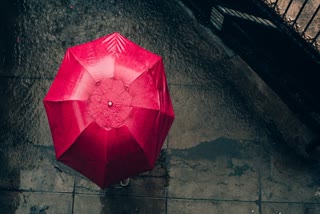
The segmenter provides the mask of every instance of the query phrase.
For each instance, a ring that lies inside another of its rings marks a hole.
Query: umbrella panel
[[[151,169],[147,161],[143,151],[139,145],[130,134],[130,131],[125,127],[107,130],[100,127],[97,124],[93,123],[86,128],[73,144],[58,160],[76,170],[94,182],[102,188],[104,188],[113,183],[130,176],[134,175],[138,172],[142,172]],[[91,135],[95,132],[95,136]]]

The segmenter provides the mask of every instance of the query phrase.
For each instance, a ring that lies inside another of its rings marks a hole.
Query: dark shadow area
[[[1,213],[12,214],[10,213],[15,213],[17,207],[19,203],[19,192],[1,191],[0,194],[0,207]]]
[[[306,113],[319,111],[320,104],[319,101],[319,92],[320,87],[318,83],[320,66],[315,62],[288,38],[276,29],[271,30],[259,25],[242,20],[227,20],[223,28],[224,39],[225,43],[234,48],[236,51],[253,69],[288,105],[294,112],[302,116]]]
[[[5,119],[4,117],[8,117],[5,112],[1,110],[0,116],[2,120],[0,124],[1,131],[0,132],[0,207],[1,213],[14,213],[16,209],[19,204],[19,194],[20,194],[17,190],[20,183],[20,173],[8,165],[10,154],[8,154],[8,146],[6,140],[6,130],[4,130],[2,125]],[[14,64],[14,58],[13,54],[15,38],[15,22],[18,15],[18,1],[10,0],[1,0],[0,15],[0,71],[10,69]],[[4,87],[0,87],[0,97],[3,98],[6,96],[5,91],[5,86],[1,85]],[[2,110],[4,104],[2,103],[0,109]],[[2,99],[2,102],[7,102],[6,99]]]
[[[196,17],[200,23],[207,25],[209,24],[211,8],[214,5],[215,1],[209,0],[196,0],[198,1],[190,0],[184,0],[182,1],[187,7],[191,8]]]
[[[7,0],[1,1],[0,14],[0,65],[0,69],[8,69],[14,65],[14,52],[13,54],[14,47],[14,43],[15,43],[17,39],[15,35],[15,29],[16,19],[19,13],[18,11],[19,1],[17,0],[13,1]]]
[[[263,25],[239,18],[229,16],[225,16],[221,32],[214,29],[222,39],[224,43],[230,47],[243,59],[247,62],[250,66],[278,95],[299,118],[303,122],[316,133],[320,133],[320,84],[318,83],[320,76],[320,64],[307,53],[304,48],[299,45],[289,36],[279,29],[266,27]],[[241,4],[234,0],[228,0],[224,1],[220,0],[210,1],[201,1],[185,0],[186,4],[192,9],[197,16],[203,19],[208,19],[212,5],[218,5],[250,14],[263,18],[268,16],[254,4],[253,0],[246,0],[241,2]],[[204,21],[201,23],[209,23]]]
[[[169,183],[169,177],[167,167],[167,153],[165,149],[162,149],[157,161],[153,170],[142,173],[136,176],[131,177],[129,185],[126,187],[121,187],[119,182],[112,185],[104,190],[104,194],[100,196],[100,200],[102,207],[101,213],[119,213],[123,214],[140,213],[155,213],[162,212],[165,208],[165,202],[166,204],[164,189],[168,187]]]
[[[125,196],[115,196],[107,197],[101,196],[100,198],[102,206],[101,214],[109,213],[126,214],[139,214],[160,213],[165,213],[165,200],[161,199],[155,199],[143,197]]]
[[[196,146],[188,149],[172,149],[172,155],[174,155],[182,158],[188,160],[201,160],[205,159],[210,160],[215,160],[220,157],[236,158],[240,159],[243,158],[242,155],[242,150],[244,150],[239,142],[235,140],[227,138],[219,138],[217,139],[212,141],[202,142]]]

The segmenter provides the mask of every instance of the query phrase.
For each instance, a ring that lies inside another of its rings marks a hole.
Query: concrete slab
[[[0,118],[1,116],[0,126],[2,131],[0,136],[2,142],[4,142],[8,145],[15,145],[18,141],[21,146],[30,146],[27,144],[46,146],[53,146],[50,131],[43,104],[43,99],[47,92],[51,84],[51,80],[41,79],[35,79],[25,78],[0,78],[0,98],[3,104],[0,105]]]
[[[209,141],[222,137],[241,140],[242,139],[265,139],[263,129],[259,129],[260,125],[256,115],[245,106],[241,102],[240,98],[236,96],[235,91],[228,85],[223,86],[219,85],[210,89],[199,87],[171,85],[170,89],[172,100],[176,115],[175,120],[170,131],[168,147],[174,149],[183,149],[192,147],[202,142]]]
[[[81,179],[77,178],[76,181],[75,192],[80,194],[97,194],[102,195],[100,194],[109,195],[124,195],[144,197],[165,197],[165,190],[166,180],[165,178],[147,177],[142,177],[136,176],[131,178],[130,179],[130,183],[128,187],[123,187],[119,184],[115,184],[103,190],[90,181],[86,179]]]
[[[74,213],[84,214],[91,213],[113,213],[117,214],[128,213],[150,214],[151,213],[158,214],[162,214],[166,213],[165,210],[165,200],[163,199],[139,197],[129,197],[131,196],[125,197],[126,196],[118,197],[117,196],[113,197],[100,195],[96,195],[76,194],[74,202]]]
[[[1,176],[0,183],[2,188],[9,189],[29,190],[36,191],[68,192],[72,192],[74,184],[74,175],[66,173],[66,169],[62,171],[63,167],[62,165],[54,160],[54,153],[52,150],[48,150],[41,148],[33,148],[33,146],[30,146],[32,150],[32,154],[30,154],[30,159],[25,161],[21,160],[21,162],[16,161],[15,164],[11,164],[12,159],[5,164],[9,164],[5,168],[1,168]],[[24,151],[17,149],[13,150],[7,150],[6,152],[12,157],[20,158],[19,157]],[[18,151],[20,154],[16,154]],[[30,147],[28,150],[30,151]]]
[[[320,201],[319,165],[318,164],[306,161],[298,157],[297,154],[286,145],[281,145],[281,142],[274,142],[273,146],[269,145],[265,146],[264,151],[265,152],[264,159],[261,163],[261,182],[262,196],[261,194],[262,201],[275,202],[300,202],[307,203],[305,202],[319,203]]]
[[[1,120],[0,125],[2,131],[0,137],[2,144],[1,151],[2,151],[0,172],[1,174],[0,185],[6,189],[34,190],[41,191],[68,192],[72,192],[73,188],[73,178],[61,172],[54,167],[56,163],[51,136],[42,101],[50,85],[51,81],[42,79],[18,78],[0,78],[0,97],[3,101],[0,113]]]
[[[263,130],[263,126],[258,117],[242,104],[240,99],[234,95],[237,95],[229,84],[222,88],[212,89],[188,86],[179,86],[171,85],[170,87],[174,105],[176,112],[176,119],[169,135],[168,151],[169,157],[169,172],[170,180],[168,193],[170,197],[179,197],[204,198],[257,200],[259,192],[259,177],[258,179],[259,164],[262,160],[260,156],[260,143],[263,141],[268,141],[268,136]]]
[[[19,189],[23,190],[42,191],[57,192],[61,192],[72,193],[74,188],[74,181],[75,177],[65,173],[56,167],[52,164],[50,165],[39,165],[36,169],[28,170],[20,170],[20,184]]]
[[[196,213],[209,214],[215,213],[224,214],[251,214],[259,213],[259,209],[256,203],[252,202],[242,202],[222,201],[200,200],[185,200],[169,199],[168,204],[167,213],[174,214],[178,214],[182,213],[187,214],[192,214]]]
[[[17,206],[17,210],[14,212],[17,214],[22,214],[29,213],[33,214],[42,213],[56,213],[67,214],[72,213],[72,194],[51,193],[37,192],[23,192],[19,194],[19,205]]]
[[[0,97],[3,102],[0,113],[1,120],[0,125],[1,129],[0,140],[2,142],[1,151],[2,154],[0,163],[1,165],[0,172],[1,176],[0,183],[1,187],[7,189],[33,190],[42,191],[67,192],[72,192],[73,186],[73,178],[60,172],[54,167],[56,163],[51,136],[42,101],[50,85],[51,80],[23,78],[0,78]]]
[[[316,204],[292,203],[262,203],[261,208],[262,206],[262,212],[260,213],[267,214],[280,214],[293,213],[291,214],[297,213],[297,214],[301,213],[316,214],[320,213],[320,204]]]
[[[259,143],[240,141],[224,138],[220,138],[216,140],[208,142],[204,142],[190,149],[169,149],[169,164],[168,169],[170,178],[169,182],[168,193],[169,197],[201,199],[249,200],[253,201],[258,199],[259,191],[258,170],[259,172],[258,164],[261,160],[259,156]]]
[[[201,86],[210,85],[218,79],[222,79],[225,74],[224,66],[220,62],[229,57],[220,41],[210,35],[205,29],[198,25],[193,24],[180,21],[178,28],[182,30],[177,32],[170,40],[166,41],[170,46],[170,54],[166,57],[164,62],[167,73],[167,77],[169,84],[188,85],[197,85]],[[192,27],[196,30],[189,32],[190,27]],[[197,33],[201,36],[196,36]]]

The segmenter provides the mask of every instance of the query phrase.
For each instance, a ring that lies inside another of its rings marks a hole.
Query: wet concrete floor
[[[32,0],[9,4],[4,15],[7,21],[0,28],[8,33],[2,33],[1,43],[0,97],[1,101],[0,122],[0,213],[186,213],[320,213],[320,188],[318,164],[298,156],[296,151],[283,142],[297,136],[309,137],[308,130],[291,116],[290,111],[267,87],[244,61],[214,33],[198,23],[190,11],[180,1],[139,1],[95,0],[41,1]],[[67,47],[95,39],[115,31],[119,32],[144,48],[163,56],[171,96],[176,114],[176,118],[154,170],[133,177],[129,187],[123,188],[117,185],[102,190],[78,173],[56,161],[50,132],[42,101],[54,78]],[[296,130],[296,136],[290,135],[292,129]]]

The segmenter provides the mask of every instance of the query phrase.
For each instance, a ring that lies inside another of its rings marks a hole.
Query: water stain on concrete
[[[163,199],[153,199],[141,197],[122,196],[118,196],[108,197],[101,196],[100,198],[102,206],[101,213],[100,211],[101,214],[108,213],[131,214],[139,214],[160,213],[165,213],[165,200]]]
[[[229,176],[241,176],[247,172],[249,169],[249,171],[254,172],[253,168],[246,163],[240,166],[235,166],[231,168],[234,170],[234,171],[230,173],[229,172]]]
[[[221,156],[236,158],[242,158],[242,151],[244,148],[239,141],[227,138],[219,138],[215,140],[203,142],[194,147],[187,149],[172,149],[171,151],[171,155],[177,156],[187,160],[202,160],[204,159],[212,161]]]
[[[179,150],[179,149],[171,149],[171,155],[183,160],[190,161],[201,161],[206,160],[212,162],[216,161],[217,159],[222,157],[226,159],[227,163],[227,168],[229,168],[231,172],[227,176],[241,176],[249,172],[255,172],[254,168],[248,163],[244,162],[238,163],[235,162],[236,159],[245,160],[250,157],[252,151],[248,151],[248,146],[249,148],[251,144],[255,144],[255,142],[246,142],[244,143],[240,141],[227,138],[219,138],[212,141],[203,142],[192,148]],[[197,168],[199,171],[199,167],[197,164]]]

